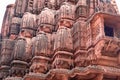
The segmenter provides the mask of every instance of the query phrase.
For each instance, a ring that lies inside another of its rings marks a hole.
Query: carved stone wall
[[[114,5],[108,0],[16,0],[15,5],[8,5],[6,11],[5,16],[3,22],[1,35],[0,40],[0,80],[119,80],[120,76],[120,16],[117,11]]]

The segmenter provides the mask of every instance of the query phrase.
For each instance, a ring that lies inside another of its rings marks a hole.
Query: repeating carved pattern
[[[0,36],[0,80],[119,80],[120,74],[120,32],[119,27],[120,23],[120,15],[117,14],[117,10],[111,1],[112,0],[16,0],[15,4],[8,5],[6,11],[2,27],[2,32]]]
[[[27,0],[16,0],[15,5],[15,9],[14,13],[15,11],[15,16],[20,17],[22,17],[27,8],[27,4],[25,4],[29,1]]]

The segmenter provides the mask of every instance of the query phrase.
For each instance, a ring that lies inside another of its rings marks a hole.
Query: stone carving
[[[86,2],[88,1],[84,0],[79,0],[76,7],[76,18],[83,17],[87,17],[88,13],[88,8],[86,7],[88,7]]]
[[[45,6],[45,0],[29,0],[28,3],[28,11],[35,14],[39,14],[41,11]]]
[[[97,56],[98,54],[101,55],[113,56],[117,56],[117,52],[119,51],[119,42],[114,40],[109,39],[106,39],[99,41],[96,46],[96,50]],[[108,53],[110,54],[107,54]]]
[[[54,5],[56,5],[56,9],[59,9],[63,2],[67,1],[65,0],[55,0],[56,4]]]
[[[85,49],[86,48],[86,44],[88,39],[86,39],[87,37],[86,30],[85,26],[86,27],[85,23],[86,24],[85,22],[76,22],[73,26],[71,30],[71,32],[73,40],[73,47],[75,51],[76,49],[76,51],[80,49]],[[88,36],[90,37],[89,34]]]
[[[13,52],[14,56],[14,60],[28,61],[31,60],[32,56],[32,49],[31,51],[32,47],[32,44],[31,39],[27,38],[22,38],[18,40],[15,45],[14,54]]]
[[[12,20],[10,27],[9,34],[10,34],[9,38],[15,40],[17,38],[20,31],[20,28],[21,18],[15,17],[13,17]]]
[[[59,21],[58,24],[58,28],[57,32],[55,36],[54,46],[54,50],[55,54],[54,55],[54,59],[53,64],[52,64],[54,68],[61,69],[69,69],[73,66],[72,57],[73,54],[71,53],[73,49],[73,46],[71,32],[71,28],[73,24],[74,21],[74,6],[69,5],[71,4],[65,3],[66,4],[62,5],[58,14],[59,18],[58,17]],[[71,11],[71,13],[68,12]],[[73,20],[71,20],[72,18]]]
[[[49,70],[50,66],[49,67],[50,59],[49,57],[52,55],[52,34],[51,34],[53,29],[54,29],[55,20],[54,19],[54,15],[53,11],[47,8],[44,8],[42,12],[40,13],[38,17],[39,17],[38,20],[39,20],[38,23],[39,28],[38,26],[38,32],[36,37],[34,37],[32,41],[33,41],[33,47],[34,45],[33,49],[34,48],[33,50],[34,56],[32,60],[32,64],[30,68],[30,71],[34,73],[45,73]]]
[[[7,6],[6,9],[6,10],[3,21],[1,33],[3,39],[10,37],[9,36],[10,25],[11,25],[13,14],[14,16],[14,6],[15,5],[11,4]]]
[[[62,49],[72,50],[73,48],[72,38],[71,33],[71,29],[70,29],[72,26],[74,21],[70,19],[74,19],[74,6],[69,5],[71,4],[66,3],[60,8],[60,12],[58,13],[59,15],[58,14],[59,18],[58,17],[59,21],[58,27],[59,25],[59,27],[57,31],[56,38],[55,36],[54,50],[64,50]],[[67,40],[67,44],[66,42]],[[70,12],[72,13],[69,13]]]
[[[55,9],[56,7],[56,0],[49,0],[47,1],[46,2],[46,6],[51,9]]]
[[[12,52],[14,47],[15,41],[10,39],[5,39],[2,43],[1,52],[0,56],[1,54],[0,65],[0,78],[3,79],[1,78],[6,78],[9,74],[10,64],[8,63],[11,63],[12,59]]]
[[[45,73],[49,70],[50,66],[49,64],[50,60],[49,58],[40,56],[35,56],[32,60],[32,66],[30,67],[30,71],[34,73]]]
[[[48,39],[47,34],[41,31],[40,33],[39,31],[39,35],[36,36],[34,44],[35,45],[34,50],[34,54],[37,56],[50,56],[51,52],[51,44]],[[42,47],[41,48],[41,46],[42,46]]]
[[[57,32],[55,39],[54,48],[54,50],[58,50],[56,51],[61,50],[66,50],[71,51],[73,48],[72,41],[72,37],[70,31],[70,29],[63,26],[60,26],[60,27]],[[66,42],[67,40],[67,44]]]
[[[0,80],[109,80],[119,80],[120,76],[120,37],[120,16],[117,11],[116,5],[114,0],[16,0],[15,5],[8,5],[3,21],[2,30],[0,37]]]
[[[34,35],[35,37],[35,32],[37,28],[36,25],[36,16],[28,12],[26,12],[23,17],[22,20],[21,26],[22,30],[21,31],[21,35],[25,37],[32,38]]]
[[[117,12],[118,11],[114,8],[113,4],[110,3],[112,2],[107,2],[110,0],[106,1],[101,1],[99,5],[96,7],[96,11],[103,11],[103,12],[116,14]]]
[[[1,62],[0,60],[1,65],[9,65],[10,61],[11,63],[12,55],[11,57],[14,46],[15,42],[14,40],[7,39],[2,42],[1,55]]]
[[[38,17],[39,17],[38,23],[38,26],[41,27],[42,30],[47,33],[52,33],[53,28],[54,30],[55,22],[55,16],[54,11],[46,7],[47,8],[44,8],[42,12],[41,11],[41,15],[40,13]]]
[[[62,69],[70,69],[74,66],[73,63],[72,58],[73,54],[69,52],[63,51],[59,51],[55,53],[53,59],[54,57],[54,60],[52,66],[53,68]]]
[[[14,13],[15,11],[15,16],[20,17],[22,17],[25,12],[27,8],[27,4],[25,4],[29,1],[27,0],[16,0],[15,5],[15,9]]]
[[[61,20],[61,24],[62,22],[62,18],[64,20],[65,19],[70,20],[74,20],[75,18],[75,6],[67,2],[64,2],[62,6],[61,4],[60,10],[58,14],[59,15],[58,20]],[[69,23],[72,24],[74,23]],[[67,24],[66,25],[68,28]],[[64,22],[63,24],[65,24]],[[69,20],[69,22],[70,22],[70,21]],[[70,24],[70,26],[71,26],[71,25]]]

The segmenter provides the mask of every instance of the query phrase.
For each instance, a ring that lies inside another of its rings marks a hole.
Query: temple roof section
[[[113,23],[117,25],[120,25],[120,14],[114,14],[102,12],[98,12],[94,14],[88,21],[88,22],[96,20],[98,17],[98,16],[104,18],[104,20],[105,20],[110,23]]]

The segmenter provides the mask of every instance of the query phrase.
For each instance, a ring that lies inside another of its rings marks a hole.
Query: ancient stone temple
[[[15,4],[11,4],[6,7],[6,10],[1,31],[0,40],[0,80],[120,80],[120,17],[115,0],[16,0]]]

